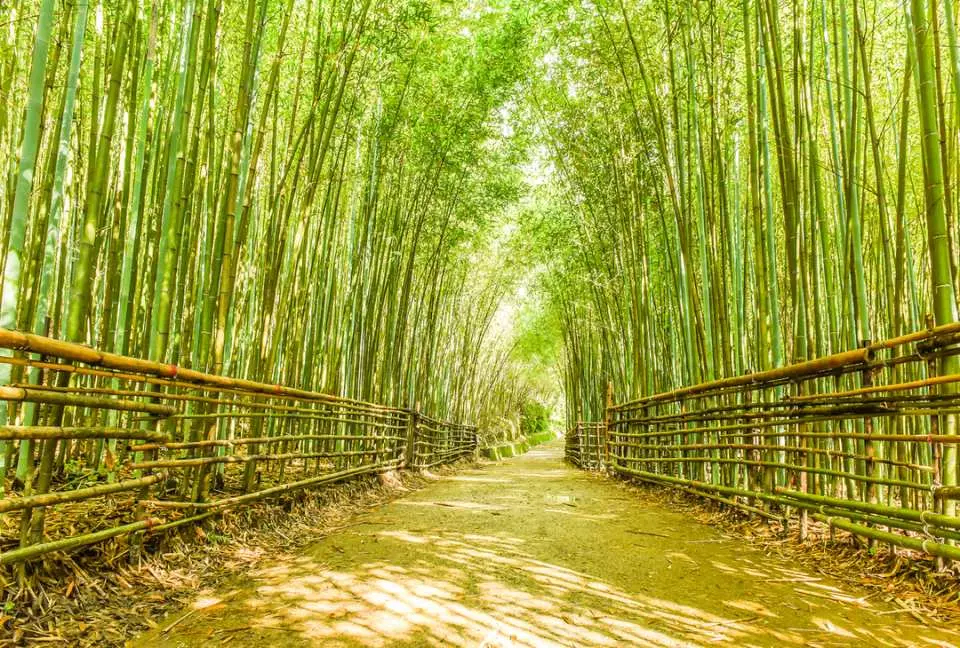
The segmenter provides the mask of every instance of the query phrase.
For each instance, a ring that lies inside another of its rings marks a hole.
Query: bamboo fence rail
[[[808,517],[868,538],[949,559],[960,560],[960,519],[946,503],[960,498],[960,487],[942,483],[951,454],[944,449],[960,444],[960,436],[941,433],[948,418],[960,416],[960,395],[955,387],[960,375],[937,375],[938,358],[960,354],[958,339],[959,324],[952,324],[864,346],[857,350],[765,371],[703,383],[608,406],[605,424],[580,424],[567,435],[567,458],[572,464],[591,469],[601,464],[613,474],[676,488],[770,517],[796,516],[802,537],[806,535]],[[586,451],[587,426],[598,426],[602,449]]]
[[[335,481],[402,468],[428,468],[473,455],[478,445],[476,427],[434,419],[414,410],[385,406],[301,389],[232,378],[104,352],[39,336],[0,329],[0,349],[15,355],[0,355],[0,362],[40,369],[41,384],[0,386],[8,425],[0,425],[0,442],[4,442],[4,491],[0,500],[0,564],[19,563],[131,533],[131,548],[138,550],[147,536],[203,520],[223,510]],[[66,515],[64,507],[89,506],[110,497],[113,513],[108,521],[96,515],[74,516],[68,524],[57,524],[57,515]],[[22,444],[35,444],[25,482],[10,484],[9,477]]]

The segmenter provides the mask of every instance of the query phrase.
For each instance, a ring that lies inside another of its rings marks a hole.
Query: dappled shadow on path
[[[407,500],[395,502],[352,528],[318,542],[303,555],[260,570],[236,590],[201,596],[196,607],[166,635],[157,633],[142,645],[329,646],[595,646],[804,645],[947,646],[957,637],[906,624],[881,603],[851,594],[841,586],[746,549],[669,511],[645,511],[645,518],[612,486],[567,472],[519,463],[511,471],[500,467],[472,475],[486,480],[448,480]],[[573,507],[557,504],[569,496],[579,503]]]
[[[257,594],[246,602],[251,611],[273,611],[263,622],[299,627],[306,638],[344,640],[345,644],[386,645],[416,637],[427,644],[469,646],[480,644],[530,646],[563,645],[684,645],[684,640],[699,642],[746,638],[751,632],[732,619],[664,600],[629,594],[588,575],[535,559],[519,549],[517,540],[485,536],[452,534],[424,535],[389,531],[378,534],[379,541],[415,544],[422,557],[406,568],[386,562],[373,562],[351,572],[317,568],[310,558],[263,572]]]

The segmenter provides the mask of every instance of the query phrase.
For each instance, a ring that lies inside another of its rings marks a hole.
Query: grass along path
[[[920,625],[905,614],[837,582],[786,563],[693,520],[689,515],[637,500],[618,483],[564,466],[560,442],[556,441],[517,458],[460,473],[374,511],[349,528],[316,542],[296,558],[258,571],[210,597],[206,595],[134,644],[146,646],[477,646],[585,646],[808,645],[945,646],[960,642],[957,631]]]

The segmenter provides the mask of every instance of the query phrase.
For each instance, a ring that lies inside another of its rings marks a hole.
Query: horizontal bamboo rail
[[[0,513],[35,507],[50,506],[62,503],[84,500],[125,491],[136,490],[159,482],[166,478],[166,473],[158,473],[144,477],[67,491],[25,496],[20,498],[7,498],[0,500]]]
[[[211,502],[183,502],[164,500],[145,500],[141,503],[147,506],[162,508],[174,508],[207,510],[214,509],[221,510],[241,504],[254,502],[314,486],[340,481],[369,473],[371,471],[366,467],[360,467],[289,483],[244,495],[227,498]],[[398,467],[394,465],[382,466],[380,471]]]
[[[960,499],[960,484],[944,484],[944,475],[949,474],[946,449],[960,445],[960,436],[950,433],[960,412],[960,375],[937,375],[937,359],[960,353],[960,323],[956,323],[873,343],[861,348],[774,369],[715,380],[608,405],[605,423],[596,424],[604,443],[600,451],[588,450],[597,463],[612,474],[674,488],[786,523],[796,523],[805,538],[809,519],[879,542],[946,559],[960,560],[960,518],[948,503]],[[584,468],[595,468],[585,460],[586,425],[580,423],[567,434],[567,461]]]
[[[54,541],[39,543],[0,553],[0,565],[22,562],[31,560],[56,551],[64,551],[144,530],[157,526],[161,522],[154,517],[139,521],[114,527],[96,532],[72,536]]]
[[[160,417],[172,416],[176,411],[174,407],[125,400],[71,395],[48,392],[44,390],[27,389],[15,387],[0,387],[0,400],[11,402],[25,402],[104,409],[145,413]]]
[[[19,523],[6,526],[28,530],[16,538],[0,538],[0,564],[18,563],[133,533],[136,548],[155,534],[206,520],[224,510],[355,477],[404,468],[423,469],[473,456],[478,446],[476,427],[432,418],[414,410],[371,403],[318,392],[227,377],[109,353],[45,337],[0,329],[0,348],[22,353],[14,356],[0,356],[0,362],[33,370],[31,381],[0,386],[0,401],[6,401],[9,425],[0,425],[0,450],[6,471],[12,471],[11,457],[27,456],[25,485],[0,496],[0,514],[20,516]],[[124,494],[115,505],[110,528],[93,530],[99,515],[81,516],[64,525],[70,536],[47,539],[50,517],[66,515],[89,502]],[[80,474],[62,475],[55,471],[55,460],[63,466],[69,457]],[[34,411],[18,407],[31,402]]]
[[[66,342],[47,337],[4,329],[0,329],[0,348],[33,352],[41,355],[134,374],[147,375],[179,380],[184,383],[277,396],[286,396],[307,400],[316,400],[357,405],[373,410],[403,412],[401,408],[395,408],[322,393],[218,375],[147,360],[99,351],[83,345]]]
[[[136,428],[90,427],[16,426],[0,426],[0,440],[31,440],[54,439],[100,439],[105,438],[143,440],[161,443],[168,440],[168,436],[164,433]]]
[[[613,410],[621,410],[628,407],[659,402],[675,401],[682,398],[745,386],[755,386],[806,377],[813,375],[840,370],[848,370],[853,367],[867,364],[873,359],[873,352],[869,347],[840,353],[818,359],[795,364],[772,370],[712,381],[678,389],[614,406]]]

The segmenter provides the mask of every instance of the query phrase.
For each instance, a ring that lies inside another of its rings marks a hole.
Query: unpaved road
[[[356,525],[314,543],[295,560],[282,562],[238,580],[233,589],[198,594],[197,602],[165,633],[157,631],[133,643],[146,646],[638,646],[752,645],[759,646],[942,646],[960,643],[958,631],[918,625],[911,617],[826,578],[772,558],[682,514],[639,501],[617,483],[564,466],[559,441],[524,456],[449,477],[359,518]]]

